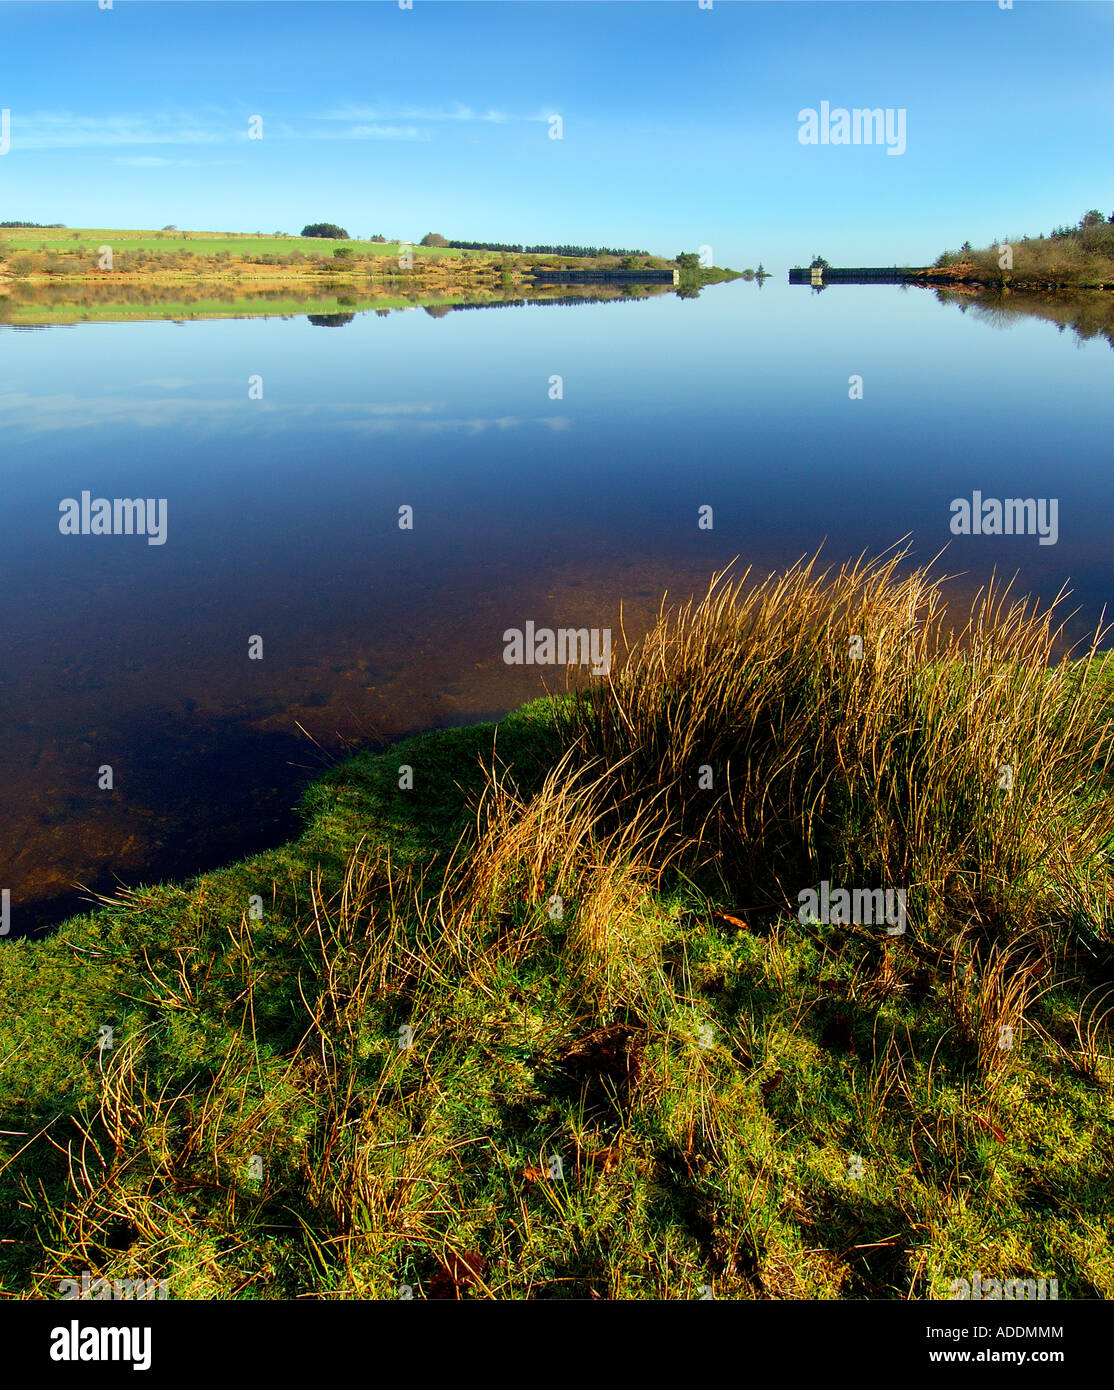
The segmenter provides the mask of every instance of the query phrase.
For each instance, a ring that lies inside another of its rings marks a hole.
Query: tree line
[[[648,251],[606,247],[577,245],[532,245],[452,240],[442,243],[450,249],[485,251],[530,255],[555,255],[573,257],[595,257],[608,256],[621,257],[650,255]]]
[[[1063,239],[1077,236],[1086,232],[1091,228],[1114,224],[1114,212],[1107,220],[1098,209],[1093,209],[1085,213],[1079,223],[1073,226],[1059,226],[1053,229],[1049,235],[1051,239]]]

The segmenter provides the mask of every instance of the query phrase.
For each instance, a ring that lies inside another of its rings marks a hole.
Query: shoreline
[[[531,287],[525,284],[510,289],[494,284],[451,289],[415,287],[402,282],[365,285],[333,277],[327,282],[308,280],[279,282],[199,279],[187,282],[156,282],[149,280],[130,285],[95,282],[66,289],[55,281],[30,286],[32,293],[24,296],[0,288],[0,327],[29,327],[88,322],[122,322],[219,319],[319,315],[338,319],[353,317],[358,313],[402,311],[410,309],[448,310],[458,307],[607,302],[639,299],[673,291],[672,285]]]
[[[832,267],[825,269],[820,280],[813,282],[809,267],[794,267],[789,272],[790,284],[815,284],[817,288],[840,284],[894,283],[915,285],[921,287],[972,287],[1000,292],[1014,291],[1030,293],[1114,292],[1114,270],[1110,279],[1056,278],[1012,272],[993,274],[972,265],[947,267],[896,267],[851,269]]]
[[[827,591],[809,574],[751,597],[729,589],[668,623],[603,686],[527,704],[501,721],[416,735],[381,752],[360,751],[307,788],[296,839],[188,882],[135,888],[41,939],[0,944],[0,992],[22,1004],[0,1014],[2,1179],[9,1193],[36,1192],[35,1227],[12,1199],[0,1224],[0,1288],[11,1298],[50,1298],[72,1273],[165,1280],[174,1299],[394,1298],[403,1283],[418,1297],[683,1297],[944,1299],[957,1270],[1057,1280],[1066,1297],[1114,1297],[1104,1169],[1114,1123],[1107,1040],[1092,994],[1111,966],[1109,866],[1100,849],[1114,812],[1096,798],[1109,779],[1109,667],[1044,666],[1042,626],[976,628],[1018,672],[1007,689],[995,660],[964,662],[917,634],[915,649],[891,638],[932,593],[888,570],[848,573],[829,644],[810,638]],[[975,743],[1005,738],[1013,759],[1009,795]],[[754,641],[754,663],[739,668],[734,641],[714,640],[734,612]],[[709,795],[690,774],[704,761],[740,770]],[[844,628],[878,633],[859,662],[847,659]],[[859,1251],[888,1250],[896,1230],[909,1257],[865,1260]],[[811,748],[811,776],[795,778],[787,752]],[[902,905],[893,922],[874,913],[889,891]],[[885,785],[872,774],[879,741],[889,750]],[[1043,1204],[1032,1193],[1062,1188],[1068,1163],[1071,1193]],[[76,1178],[66,1140],[86,1135]],[[550,1219],[576,1201],[576,1227]],[[850,699],[866,724],[843,718]]]

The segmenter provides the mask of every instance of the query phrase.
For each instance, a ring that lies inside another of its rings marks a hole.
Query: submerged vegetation
[[[62,1277],[166,1277],[176,1298],[413,1297],[620,1298],[942,1298],[958,1277],[1058,1278],[1061,1298],[1114,1297],[1112,1224],[1114,911],[1111,687],[1100,655],[1058,662],[1054,619],[992,589],[956,624],[932,578],[890,560],[821,574],[811,562],[761,584],[718,581],[704,601],[668,612],[606,679],[485,726],[427,735],[339,764],[306,793],[301,839],[188,884],[131,891],[40,941],[7,941],[0,950],[0,1280],[7,1295],[55,1297]],[[821,882],[907,890],[908,929],[802,919],[799,895]]]

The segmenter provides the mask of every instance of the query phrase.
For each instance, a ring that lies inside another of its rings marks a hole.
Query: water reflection
[[[287,837],[299,788],[347,746],[498,715],[544,690],[545,671],[504,665],[502,631],[522,624],[625,627],[632,638],[654,617],[664,589],[680,599],[737,556],[763,574],[824,546],[830,561],[880,551],[908,533],[921,563],[943,549],[955,593],[970,593],[995,569],[1049,600],[1070,577],[1081,609],[1074,633],[1090,630],[1109,594],[1111,379],[1108,309],[1090,299],[999,303],[951,293],[872,287],[816,298],[768,281],[764,292],[736,281],[685,301],[668,287],[568,287],[431,302],[337,286],[291,301],[289,288],[266,288],[245,305],[236,286],[197,298],[113,302],[99,288],[78,306],[41,291],[4,304],[6,318],[90,315],[77,330],[0,335],[0,420],[4,426],[5,545],[0,550],[3,638],[0,883],[12,889],[14,925],[42,924],[72,909],[75,883],[95,889],[197,871]],[[1027,537],[950,537],[949,502],[976,489],[988,496],[1058,496],[1061,538],[1048,548]],[[57,530],[60,498],[94,496],[168,498],[168,544],[149,549],[141,537],[64,537]],[[114,766],[116,791],[97,789],[100,765]],[[172,322],[96,322],[127,312]],[[863,399],[848,399],[850,374],[863,376]],[[264,660],[248,660],[251,636],[263,636]],[[1071,353],[1043,319],[1078,338]],[[414,530],[399,529],[399,507],[413,507]],[[715,514],[711,531],[697,525],[703,506]],[[203,322],[209,304],[228,317]]]

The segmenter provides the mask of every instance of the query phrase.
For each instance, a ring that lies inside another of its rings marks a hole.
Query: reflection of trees
[[[563,293],[546,296],[518,296],[499,299],[464,301],[447,306],[453,311],[532,306],[564,306],[581,304],[628,303],[672,291],[671,287],[660,285],[634,287],[640,292],[633,295],[629,293],[630,287],[616,287],[609,291],[601,291],[597,288],[593,292]]]
[[[1019,320],[1017,315],[1008,311],[1000,304],[988,303],[984,304],[976,302],[970,306],[973,310],[976,318],[990,327],[999,331],[1009,329],[1015,326]]]
[[[283,318],[306,317],[316,326],[337,327],[351,322],[357,312],[373,310],[380,317],[390,316],[398,299],[397,290],[359,292],[350,286],[336,287],[335,299],[324,291],[324,286],[280,283],[264,287],[237,283],[194,281],[188,285],[114,284],[91,282],[80,285],[33,285],[16,282],[0,299],[0,325],[24,317],[42,317],[61,323],[77,323],[97,316],[112,317],[112,308],[119,306],[121,319],[146,317],[177,321],[206,317],[227,305],[235,316],[268,315],[278,311]],[[639,286],[594,284],[590,286],[565,286],[507,295],[489,290],[461,291],[461,301],[448,304],[425,304],[419,291],[405,297],[434,318],[462,309],[603,303],[631,303],[643,298],[672,292],[672,285]],[[387,295],[393,307],[378,307]],[[128,313],[142,307],[143,314]]]
[[[954,305],[964,313],[969,310],[980,321],[998,329],[1007,329],[1022,317],[1035,317],[1056,323],[1061,333],[1069,327],[1078,341],[1086,341],[1100,336],[1114,349],[1114,298],[1101,291],[1060,292],[1044,295],[1013,291],[968,296],[945,288],[937,291],[939,302]]]

